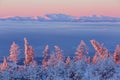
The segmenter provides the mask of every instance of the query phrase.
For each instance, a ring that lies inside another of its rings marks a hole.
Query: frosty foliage
[[[42,62],[42,65],[44,69],[48,66],[49,53],[49,47],[50,46],[46,45],[44,50],[43,53],[43,58],[44,58]]]
[[[91,40],[91,43],[96,51],[100,56],[102,59],[103,59],[110,56],[110,55],[107,49],[105,48],[96,41],[95,40]]]
[[[25,37],[24,41],[25,51],[25,58],[24,65],[18,65],[16,64],[18,60],[19,49],[18,45],[14,42],[13,43],[11,46],[10,50],[10,54],[8,58],[3,57],[5,58],[4,59],[3,63],[0,64],[0,80],[120,80],[120,47],[118,44],[115,51],[114,50],[113,58],[110,54],[106,48],[105,48],[96,41],[95,40],[91,40],[91,44],[92,44],[96,51],[95,56],[94,54],[93,58],[88,57],[88,49],[84,41],[81,41],[75,53],[75,57],[69,57],[71,56],[65,57],[64,58],[63,53],[62,51],[58,46],[54,46],[55,50],[55,51],[51,53],[48,45],[46,45],[44,50],[43,51],[43,57],[42,64],[37,65],[36,61],[34,59],[34,51],[33,47],[29,45],[27,40]]]
[[[120,45],[118,45],[117,44],[116,49],[114,53],[114,59],[117,64],[119,64],[120,62]]]
[[[57,59],[59,61],[63,60],[62,50],[57,46],[54,46]]]
[[[18,59],[18,56],[20,52],[19,50],[19,46],[14,42],[13,42],[10,49],[10,53],[9,58],[8,56],[9,61],[14,61],[12,62],[17,63]]]
[[[24,43],[25,49],[25,59],[24,64],[27,65],[36,64],[36,62],[34,60],[34,51],[33,47],[29,45],[27,40],[28,39],[24,38],[24,41],[25,45]]]
[[[8,66],[8,64],[6,58],[4,56],[4,61],[3,62],[0,66],[0,70],[5,70]]]

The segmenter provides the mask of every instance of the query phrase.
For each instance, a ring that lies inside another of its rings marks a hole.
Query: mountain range
[[[50,22],[120,22],[120,18],[118,17],[103,16],[91,15],[93,16],[87,16],[77,17],[65,14],[47,14],[43,17],[39,16],[34,17],[32,16],[28,17],[14,16],[14,17],[0,18],[0,21],[36,21],[47,22],[45,21]]]

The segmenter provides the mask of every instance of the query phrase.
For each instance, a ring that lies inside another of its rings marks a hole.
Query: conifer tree
[[[84,41],[82,39],[77,49],[75,55],[76,53],[76,60],[79,60],[84,59],[85,61],[86,57],[86,54],[88,54],[88,50],[86,45]]]
[[[99,57],[97,52],[96,54],[95,52],[95,54],[92,60],[92,63],[96,64],[96,63]]]
[[[25,45],[24,43],[25,49],[25,59],[24,63],[25,65],[36,64],[36,62],[34,60],[34,50],[32,46],[29,46],[28,42],[26,38],[24,38]]]
[[[69,66],[71,61],[71,58],[68,56],[66,60],[66,66]]]
[[[55,66],[57,61],[55,54],[51,53],[53,54],[50,54],[50,59],[48,61],[48,65],[51,66]]]
[[[8,66],[7,60],[4,56],[4,61],[3,62],[0,66],[0,70],[5,70]]]
[[[105,58],[110,57],[110,55],[107,49],[105,48],[96,41],[94,40],[92,40],[90,41],[97,53],[99,53],[100,58],[104,59]]]
[[[118,45],[117,44],[116,49],[114,52],[114,57],[113,55],[115,63],[118,64],[120,63],[120,45]]]
[[[8,56],[9,61],[13,61],[15,63],[19,62],[18,61],[18,56],[20,52],[19,50],[19,46],[14,42],[13,42],[10,49],[10,53],[9,58]]]
[[[49,47],[50,46],[46,45],[44,50],[43,53],[43,61],[42,62],[43,68],[46,68],[48,64],[49,54]]]
[[[58,61],[62,61],[63,60],[63,56],[61,50],[58,46],[54,46],[56,54],[56,56]]]

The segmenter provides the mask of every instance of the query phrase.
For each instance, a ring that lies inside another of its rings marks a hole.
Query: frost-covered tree
[[[114,60],[116,64],[119,64],[120,62],[120,45],[118,45],[117,44],[116,49],[114,52]]]
[[[24,43],[25,49],[25,59],[24,64],[27,65],[34,65],[32,66],[36,65],[36,62],[34,60],[34,50],[32,46],[29,46],[28,42],[26,38],[24,38],[24,41],[25,45]]]
[[[116,73],[117,69],[117,66],[115,64],[113,59],[109,57],[110,58],[105,58],[105,59],[101,61],[101,59],[99,60],[100,61],[95,64],[92,64],[88,65],[88,66],[85,73],[84,78],[84,80],[119,80],[118,75],[117,71]]]
[[[51,53],[53,54],[50,54],[50,59],[48,61],[48,65],[51,66],[55,66],[57,62],[57,60],[55,54]]]
[[[47,70],[46,74],[47,72],[47,76],[46,80],[65,80],[66,72],[67,72],[66,69],[66,64],[65,66],[64,62],[60,61],[56,62],[58,61],[55,61],[55,64],[51,66],[50,64],[47,69]]]
[[[15,42],[13,42],[10,49],[10,53],[9,58],[8,56],[9,61],[13,61],[15,63],[19,62],[18,61],[18,56],[20,52],[19,47]]]
[[[66,60],[66,66],[69,66],[71,61],[71,58],[68,56]]]
[[[43,53],[43,61],[42,62],[43,68],[46,68],[48,64],[49,54],[49,47],[50,46],[46,45],[44,50]]]
[[[88,64],[85,60],[81,59],[83,60],[80,60],[76,62],[75,63],[74,67],[75,65],[74,69],[75,67],[75,73],[74,71],[75,75],[74,73],[75,77],[74,75],[74,80],[82,80],[87,68],[87,64]]]
[[[98,52],[97,54],[96,52],[92,60],[92,63],[96,64],[98,60],[99,56]]]
[[[59,61],[63,60],[62,50],[57,46],[54,46],[57,59]]]
[[[7,60],[4,56],[4,61],[3,62],[0,66],[0,70],[5,70],[8,66]]]
[[[76,59],[77,61],[80,60],[84,59],[85,61],[89,61],[89,57],[88,59],[86,55],[88,54],[88,49],[84,41],[82,39],[80,43],[81,44],[79,44],[75,53],[76,55]]]
[[[92,40],[90,41],[97,53],[99,53],[100,58],[104,59],[105,58],[110,57],[110,55],[108,51],[109,50],[105,48],[96,41],[94,40]]]
[[[49,56],[49,47],[50,46],[46,45],[44,51],[43,50],[43,55],[44,59],[48,60]]]

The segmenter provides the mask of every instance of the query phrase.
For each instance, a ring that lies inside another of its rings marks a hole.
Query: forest
[[[95,52],[94,56],[88,56],[89,52],[88,51],[88,47],[84,41],[82,40],[81,39],[80,43],[77,48],[75,54],[75,56],[65,56],[59,46],[55,45],[54,48],[54,52],[51,52],[49,49],[49,45],[46,45],[42,53],[43,60],[39,64],[35,59],[34,52],[34,48],[29,44],[27,38],[24,38],[24,65],[21,65],[17,64],[20,59],[19,60],[19,55],[21,54],[19,46],[14,42],[12,44],[10,48],[10,52],[8,57],[4,57],[3,63],[0,64],[0,80],[120,80],[120,45],[117,45],[115,51],[114,49],[114,53],[110,53],[107,48],[106,48],[101,44],[95,40],[90,40],[91,45],[92,45],[95,50]]]

